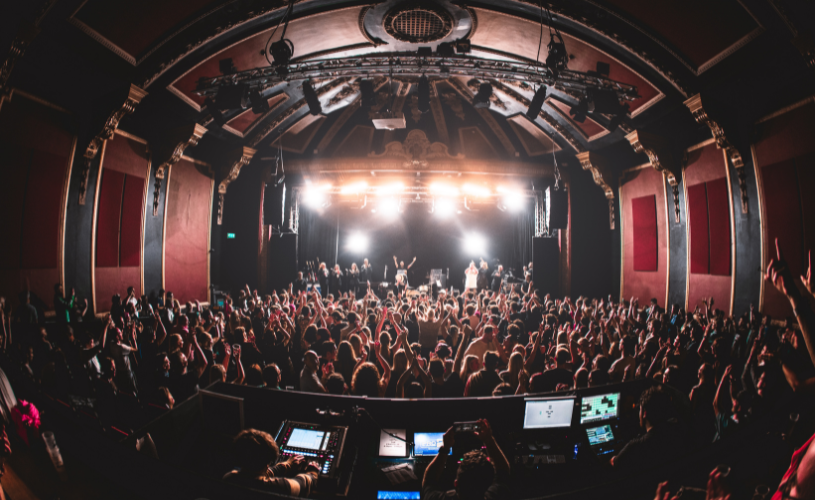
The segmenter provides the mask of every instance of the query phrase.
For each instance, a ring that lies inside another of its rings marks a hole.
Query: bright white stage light
[[[347,195],[354,195],[363,192],[367,189],[368,185],[366,182],[362,181],[345,185],[340,188],[340,194]]]
[[[311,185],[302,193],[301,202],[305,205],[311,208],[319,208],[325,206],[328,201],[327,191],[331,188],[331,184],[324,184],[326,185],[316,186]]]
[[[349,251],[357,253],[361,253],[367,251],[369,242],[367,237],[360,233],[352,233],[348,238],[346,245]]]
[[[513,195],[505,195],[503,198],[503,203],[506,208],[511,211],[516,212],[521,210],[524,206],[525,202],[525,198],[518,194]]]
[[[430,192],[436,195],[445,196],[449,196],[454,197],[459,195],[459,191],[457,187],[448,184],[435,182],[429,185]]]
[[[464,241],[464,250],[467,254],[472,255],[484,255],[486,252],[486,246],[487,248],[486,239],[482,235],[475,233],[471,233],[465,236]]]
[[[379,196],[391,196],[401,194],[404,190],[404,184],[401,182],[396,182],[387,184],[376,187],[376,194]]]
[[[452,200],[443,198],[438,198],[434,200],[434,214],[440,218],[447,218],[452,215],[456,212],[456,208],[454,203]]]
[[[380,200],[377,207],[377,212],[385,216],[396,216],[399,212],[399,200],[395,198],[385,198]]]
[[[490,197],[491,193],[490,189],[484,186],[473,184],[467,183],[462,186],[462,191],[466,194],[475,197]]]

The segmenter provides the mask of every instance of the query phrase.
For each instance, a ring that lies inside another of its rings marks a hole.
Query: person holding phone
[[[465,453],[459,463],[453,490],[446,491],[440,488],[439,484],[445,468],[451,448],[455,445],[456,434],[454,426],[447,430],[443,437],[443,443],[438,454],[428,466],[422,479],[422,498],[428,500],[458,499],[462,500],[479,499],[501,500],[509,497],[510,464],[505,455],[493,437],[492,430],[487,420],[482,419],[477,422],[474,433],[484,444],[486,451],[476,450]]]

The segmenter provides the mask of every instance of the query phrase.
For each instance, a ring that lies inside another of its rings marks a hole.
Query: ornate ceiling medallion
[[[424,2],[419,3],[410,2],[395,7],[386,14],[383,21],[383,27],[388,34],[399,41],[418,44],[437,41],[448,36],[453,28],[453,19],[450,13],[436,5]]]

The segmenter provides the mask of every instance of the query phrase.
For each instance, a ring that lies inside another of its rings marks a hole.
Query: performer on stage
[[[397,291],[398,296],[402,296],[406,290],[407,284],[407,279],[406,274],[397,274],[395,277],[395,284]]]
[[[372,281],[373,273],[372,267],[367,258],[365,258],[362,264],[360,277],[361,283],[367,285],[367,283]]]
[[[492,273],[491,288],[492,292],[500,292],[501,287],[504,275],[503,265],[498,265],[497,269]]]
[[[354,292],[355,296],[359,296],[359,290],[358,290],[360,282],[359,280],[360,276],[360,271],[357,266],[356,263],[352,263],[350,270],[347,270],[349,281],[350,289]]]
[[[477,288],[477,282],[479,271],[476,267],[473,261],[471,261],[470,265],[465,271],[465,292],[469,290],[475,291]]]
[[[414,257],[412,261],[406,267],[404,261],[397,261],[397,257],[394,255],[393,257],[396,268],[396,275],[404,275],[404,285],[405,287],[409,286],[409,282],[407,274],[407,271],[413,266],[416,261],[416,257]]]
[[[335,264],[335,265],[329,276],[329,288],[334,295],[338,297],[341,293],[342,283],[342,273],[339,264]]]
[[[293,283],[292,289],[293,293],[299,295],[299,293],[307,290],[307,284],[305,278],[304,280],[303,272],[298,272],[298,277]]]
[[[317,279],[320,286],[320,295],[326,298],[329,293],[329,273],[326,265],[324,262],[319,265],[317,272]]]
[[[487,262],[482,258],[481,258],[478,272],[477,285],[478,290],[481,291],[487,288],[489,283],[488,282],[489,271]]]

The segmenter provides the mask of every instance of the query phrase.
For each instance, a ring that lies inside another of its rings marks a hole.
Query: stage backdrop
[[[481,257],[488,261],[492,270],[499,261],[506,268],[514,268],[522,276],[522,266],[531,261],[534,217],[530,200],[529,209],[521,213],[500,212],[494,207],[485,207],[481,210],[470,212],[462,209],[462,213],[443,219],[429,213],[429,205],[421,204],[405,205],[405,212],[394,217],[387,217],[368,210],[355,210],[332,206],[319,213],[301,206],[298,260],[301,268],[306,261],[318,258],[330,267],[337,261],[344,271],[354,261],[359,267],[366,256],[373,266],[375,280],[392,282],[394,274],[393,255],[407,264],[416,256],[417,260],[409,272],[410,285],[415,286],[427,282],[426,275],[434,268],[449,269],[450,277],[448,284],[458,289],[463,287],[463,272],[472,259],[477,263]],[[464,247],[465,238],[474,232],[486,240],[486,250],[480,253],[470,251]],[[360,253],[348,248],[349,236],[359,232],[368,238],[368,250]],[[388,271],[385,279],[386,264]]]

